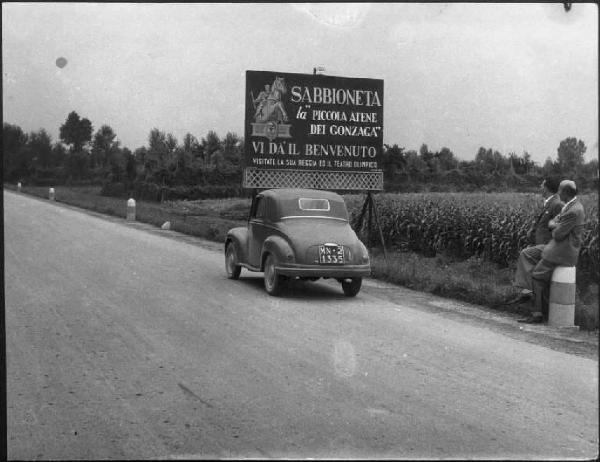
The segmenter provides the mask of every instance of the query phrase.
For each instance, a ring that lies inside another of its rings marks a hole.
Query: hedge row
[[[188,186],[184,185],[172,186],[163,186],[153,183],[145,182],[121,183],[107,183],[103,185],[101,192],[103,196],[124,197],[132,197],[137,200],[153,201],[158,202],[169,200],[184,200],[213,199],[235,197],[241,197],[244,193],[241,186],[225,185]]]

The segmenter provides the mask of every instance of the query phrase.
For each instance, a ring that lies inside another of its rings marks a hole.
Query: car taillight
[[[368,249],[367,251],[366,247],[362,246],[361,264],[362,263],[364,264],[369,263],[369,258]]]

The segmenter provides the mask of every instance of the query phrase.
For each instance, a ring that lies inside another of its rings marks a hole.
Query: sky
[[[59,128],[72,110],[91,121],[95,131],[105,124],[112,127],[122,145],[134,150],[147,144],[148,134],[153,127],[173,134],[181,142],[186,132],[203,139],[210,129],[222,136],[231,131],[243,137],[246,69],[310,74],[315,66],[324,66],[326,75],[384,79],[384,143],[417,150],[425,142],[431,151],[449,147],[459,159],[472,160],[480,146],[497,150],[503,154],[528,152],[541,165],[548,156],[555,159],[559,142],[569,136],[583,140],[587,147],[586,160],[598,158],[598,6],[574,3],[567,13],[562,4],[421,3],[234,4],[74,3],[2,3],[3,122],[19,125],[26,133],[44,128],[58,142]],[[63,68],[56,65],[59,57],[67,59]]]

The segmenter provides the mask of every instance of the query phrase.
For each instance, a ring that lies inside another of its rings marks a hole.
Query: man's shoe
[[[531,301],[533,297],[532,293],[527,293],[523,294],[524,293],[517,295],[517,297],[506,302],[505,305],[514,305]]]
[[[519,318],[518,322],[532,324],[537,324],[545,322],[543,316],[533,316],[533,315],[526,318],[520,319]]]

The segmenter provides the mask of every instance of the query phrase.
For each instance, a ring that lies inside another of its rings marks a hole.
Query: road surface
[[[481,458],[520,459],[597,457],[598,443],[598,362],[593,358],[559,351],[499,332],[466,319],[453,319],[425,308],[412,300],[384,298],[368,285],[354,299],[345,298],[337,282],[297,283],[278,299],[265,294],[260,274],[243,271],[239,282],[226,279],[222,253],[191,238],[172,239],[119,219],[105,219],[59,204],[4,191],[7,374],[7,441],[9,459],[309,458]]]

